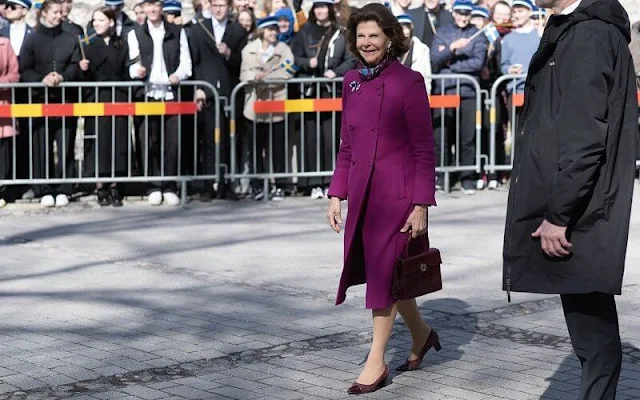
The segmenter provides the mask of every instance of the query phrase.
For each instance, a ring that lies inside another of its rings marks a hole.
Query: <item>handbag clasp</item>
[[[423,273],[424,272],[427,270],[427,265],[425,263],[421,263],[423,264],[420,264],[420,269]]]

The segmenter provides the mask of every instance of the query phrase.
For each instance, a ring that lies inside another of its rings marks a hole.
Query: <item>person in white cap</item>
[[[425,79],[425,85],[429,94],[431,91],[431,79],[430,77],[432,73],[430,55],[430,50],[420,39],[413,35],[413,21],[409,15],[404,14],[397,16],[398,21],[402,26],[404,35],[411,40],[411,46],[408,52],[403,55],[401,59],[402,64],[422,74]]]
[[[5,15],[5,18],[9,21],[9,25],[1,29],[0,30],[0,36],[9,38],[15,54],[19,56],[25,37],[33,31],[32,27],[26,23],[26,17],[32,5],[31,0],[7,0]]]

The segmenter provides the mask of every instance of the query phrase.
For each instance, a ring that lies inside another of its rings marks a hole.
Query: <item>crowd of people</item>
[[[43,82],[50,90],[35,89],[0,92],[0,103],[120,102],[128,100],[128,88],[77,91],[59,88],[60,82],[103,82],[142,81],[149,85],[133,90],[134,101],[169,102],[194,98],[199,110],[196,120],[175,115],[140,117],[84,117],[83,168],[78,168],[75,140],[79,118],[0,118],[0,179],[94,176],[126,176],[129,170],[150,176],[174,176],[179,174],[215,175],[217,162],[229,167],[231,160],[229,115],[210,89],[178,85],[189,80],[207,81],[229,100],[235,86],[242,82],[250,82],[236,102],[236,169],[247,172],[332,172],[339,143],[340,113],[326,112],[255,114],[253,104],[259,100],[341,97],[342,84],[267,84],[263,81],[293,78],[340,78],[359,65],[347,47],[345,29],[352,9],[346,0],[313,0],[309,10],[303,10],[301,0],[265,0],[259,8],[253,0],[195,0],[196,16],[185,22],[180,1],[145,0],[134,7],[135,21],[123,13],[124,0],[108,0],[92,13],[88,26],[82,27],[69,20],[72,0],[3,0],[0,5],[0,82]],[[490,89],[498,77],[505,74],[525,74],[548,18],[546,11],[536,7],[531,0],[425,1],[420,7],[410,8],[411,0],[397,0],[390,6],[411,45],[400,61],[423,75],[430,94],[457,94],[462,98],[458,109],[434,109],[433,115],[438,165],[476,165],[476,88],[469,81],[430,78],[438,74],[464,74],[478,81],[482,89]],[[265,194],[261,180],[247,188],[229,180],[197,182],[189,186],[189,193],[203,200],[214,198],[236,199],[240,196],[281,200],[287,195],[304,194],[314,199],[327,198],[329,176],[272,180]],[[0,205],[18,198],[39,198],[43,207],[66,206],[74,187],[66,185],[3,186],[0,193]],[[512,94],[523,91],[523,80],[506,81],[499,93],[496,164],[508,163],[509,126]],[[454,177],[467,195],[485,187],[496,189],[508,176],[479,176],[471,168]],[[146,188],[149,204],[179,205],[174,181],[153,181]],[[100,205],[122,206],[122,190],[117,183],[101,182],[94,187]],[[482,154],[489,153],[489,111],[483,109]],[[216,160],[214,135],[216,106],[220,108],[220,160]],[[32,7],[38,8],[36,26],[27,25],[26,17]],[[443,187],[443,177],[438,175],[436,186]],[[127,156],[133,148],[133,161]]]

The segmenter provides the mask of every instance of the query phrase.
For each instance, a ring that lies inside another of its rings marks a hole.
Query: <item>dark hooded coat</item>
[[[638,109],[633,62],[629,50],[630,26],[627,14],[617,0],[584,0],[572,14],[552,16],[545,30],[538,50],[532,60],[525,86],[525,102],[516,133],[514,166],[509,194],[503,254],[504,262],[503,290],[511,291],[558,294],[599,292],[620,295],[625,262],[635,171],[638,136]],[[564,258],[550,258],[543,253],[539,239],[530,237],[545,219],[555,225],[567,227],[567,238],[573,245],[570,255]]]

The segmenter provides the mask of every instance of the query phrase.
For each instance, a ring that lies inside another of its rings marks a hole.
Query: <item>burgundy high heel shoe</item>
[[[440,351],[441,347],[438,334],[433,328],[425,344],[421,350],[418,358],[414,360],[407,360],[406,363],[396,368],[396,370],[402,372],[415,370],[419,368],[425,355],[430,348],[434,347],[436,351]]]
[[[348,390],[348,394],[363,394],[375,392],[379,389],[384,387],[387,379],[389,375],[388,367],[385,365],[385,370],[381,376],[371,385],[366,385],[355,382],[352,385]]]

